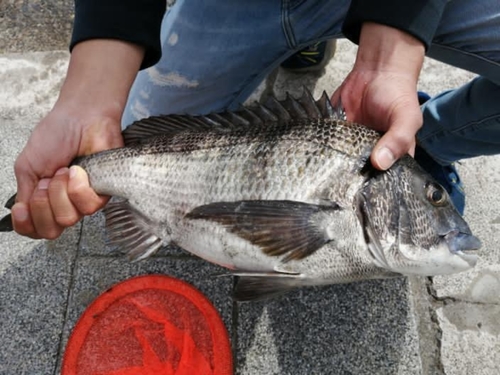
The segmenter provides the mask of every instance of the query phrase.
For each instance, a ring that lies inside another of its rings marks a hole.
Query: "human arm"
[[[412,150],[416,133],[422,124],[422,118],[417,98],[417,83],[425,52],[430,43],[442,13],[446,1],[439,0],[403,2],[395,0],[384,0],[375,2],[368,0],[354,0],[344,23],[344,32],[352,41],[360,43],[354,67],[341,86],[333,95],[332,101],[336,103],[340,97],[349,120],[365,124],[386,133],[377,144],[372,153],[371,160],[374,166],[380,169],[387,169],[393,162],[406,153]]]
[[[105,199],[96,195],[90,188],[86,174],[73,166],[71,176],[77,171],[75,178],[71,178],[67,167],[76,156],[88,154],[122,145],[120,119],[130,87],[142,61],[143,51],[141,47],[121,41],[101,39],[82,42],[73,49],[66,78],[60,92],[59,98],[51,111],[35,128],[23,150],[16,160],[15,171],[18,186],[16,203],[12,209],[14,229],[20,234],[35,238],[39,237],[52,239],[58,237],[66,227],[73,225],[85,214],[89,214],[99,209],[105,203]],[[112,53],[118,60],[110,59],[108,53]]]
[[[130,88],[140,67],[146,67],[159,58],[159,27],[165,2],[161,0],[138,2],[123,0],[76,0],[75,26],[72,43],[72,52],[66,78],[61,89],[59,97],[50,113],[36,126],[27,143],[15,163],[15,172],[18,186],[16,203],[12,209],[14,229],[20,234],[35,238],[57,238],[65,228],[74,224],[84,215],[94,213],[105,204],[106,198],[97,196],[89,186],[88,178],[83,170],[73,166],[69,171],[67,167],[76,156],[88,154],[122,145],[120,121]],[[158,11],[148,24],[144,18]],[[130,19],[134,17],[142,21],[135,24]],[[116,11],[111,19],[111,10]]]

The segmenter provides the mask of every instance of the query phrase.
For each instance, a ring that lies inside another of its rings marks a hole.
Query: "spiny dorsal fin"
[[[285,109],[281,103],[273,96],[269,96],[266,100],[264,104],[264,106],[274,113],[283,121],[287,122],[291,120],[292,119],[289,112]]]
[[[343,108],[341,97],[339,96],[337,103],[336,102],[333,106],[334,114],[332,117],[338,120],[341,120],[345,121],[347,120],[347,116],[346,114],[344,106]]]
[[[120,202],[111,202],[104,208],[104,212],[106,220],[106,228],[110,245],[116,245],[121,250],[126,253],[131,260],[137,261],[148,257],[155,253],[162,245],[162,241],[158,236],[153,233],[154,225],[149,219],[135,209],[125,200]]]
[[[287,123],[293,120],[326,118],[345,119],[345,113],[339,101],[339,106],[333,107],[325,91],[319,100],[315,101],[310,92],[305,87],[303,94],[298,100],[287,93],[286,98],[280,102],[272,96],[267,99],[264,105],[257,103],[251,106],[242,108],[234,112],[211,113],[204,116],[172,115],[154,116],[135,122],[123,131],[125,145],[139,143],[151,137],[162,135],[172,136],[181,132],[188,131],[196,132],[213,131],[224,133],[244,128],[262,126],[271,123]]]
[[[125,129],[122,134],[126,146],[137,143],[152,137],[162,135],[174,135],[186,131],[206,131],[212,128],[213,124],[202,121],[194,116],[167,115],[165,116],[154,116],[144,119],[135,122]]]
[[[322,118],[324,117],[321,112],[319,107],[318,106],[309,90],[305,87],[304,86],[302,95],[299,99],[299,102],[307,113],[308,117],[317,119]]]
[[[295,99],[294,99],[288,92],[284,101],[282,101],[283,106],[287,109],[290,114],[291,117],[297,119],[305,119],[309,118],[307,113],[299,102]]]
[[[223,225],[231,232],[260,247],[264,253],[270,256],[284,256],[283,262],[301,259],[310,255],[330,241],[322,213],[335,211],[340,209],[338,205],[323,206],[291,201],[257,201],[219,202],[197,207],[186,215],[186,219],[199,219],[217,222]]]

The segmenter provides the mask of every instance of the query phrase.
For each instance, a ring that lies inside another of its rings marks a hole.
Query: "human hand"
[[[353,69],[332,97],[332,103],[338,103],[340,98],[348,120],[363,124],[385,133],[378,142],[372,152],[371,157],[372,165],[381,170],[388,169],[397,159],[407,153],[412,153],[415,146],[415,136],[418,130],[422,125],[422,117],[417,96],[417,83],[425,52],[423,44],[415,38],[396,29],[373,23],[367,23],[363,25],[357,57]]]
[[[65,228],[73,225],[80,220],[82,216],[91,214],[102,208],[108,198],[98,196],[89,184],[88,176],[83,169],[75,166],[67,168],[75,157],[122,146],[120,119],[130,87],[139,68],[144,53],[141,47],[115,40],[91,40],[78,44],[73,50],[67,76],[58,100],[53,109],[35,128],[23,150],[16,160],[15,171],[17,182],[17,193],[16,202],[11,210],[14,229],[18,233],[29,237],[53,239],[58,237]]]
[[[27,144],[17,159],[15,165],[15,172],[18,186],[16,203],[12,208],[13,228],[20,234],[34,238],[42,238],[53,239],[58,237],[66,227],[72,226],[84,216],[94,213],[107,202],[107,198],[98,196],[90,186],[87,175],[83,169],[74,166],[69,169],[67,167],[76,156],[89,154],[111,148],[120,147],[122,143],[120,124],[116,119],[100,117],[96,115],[89,116],[84,113],[73,113],[66,108],[56,106],[35,128]]]

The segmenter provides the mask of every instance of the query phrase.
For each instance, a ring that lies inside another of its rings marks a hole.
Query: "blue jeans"
[[[122,122],[125,126],[138,119],[153,115],[173,113],[205,114],[209,112],[238,108],[268,74],[294,53],[318,41],[342,37],[341,26],[350,2],[346,0],[209,0],[202,1],[178,0],[164,16],[161,34],[164,55],[157,65],[139,73],[131,91]],[[442,165],[464,158],[482,155],[500,153],[500,0],[453,0],[448,3],[428,55],[443,62],[478,73],[479,77],[463,87],[443,93],[431,99],[423,106],[424,124],[418,135],[420,146]]]

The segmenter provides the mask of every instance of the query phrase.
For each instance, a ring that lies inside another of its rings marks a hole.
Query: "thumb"
[[[106,196],[100,196],[94,191],[90,185],[89,177],[86,171],[78,165],[71,166],[69,171],[68,196],[73,204],[79,212],[84,215],[90,215],[94,213],[105,205],[110,198]]]
[[[380,170],[385,170],[391,167],[397,159],[408,153],[413,153],[415,142],[416,133],[422,125],[422,115],[418,106],[416,110],[409,111],[393,117],[389,129],[381,138],[377,143],[374,148],[371,155],[371,161],[374,167]]]

